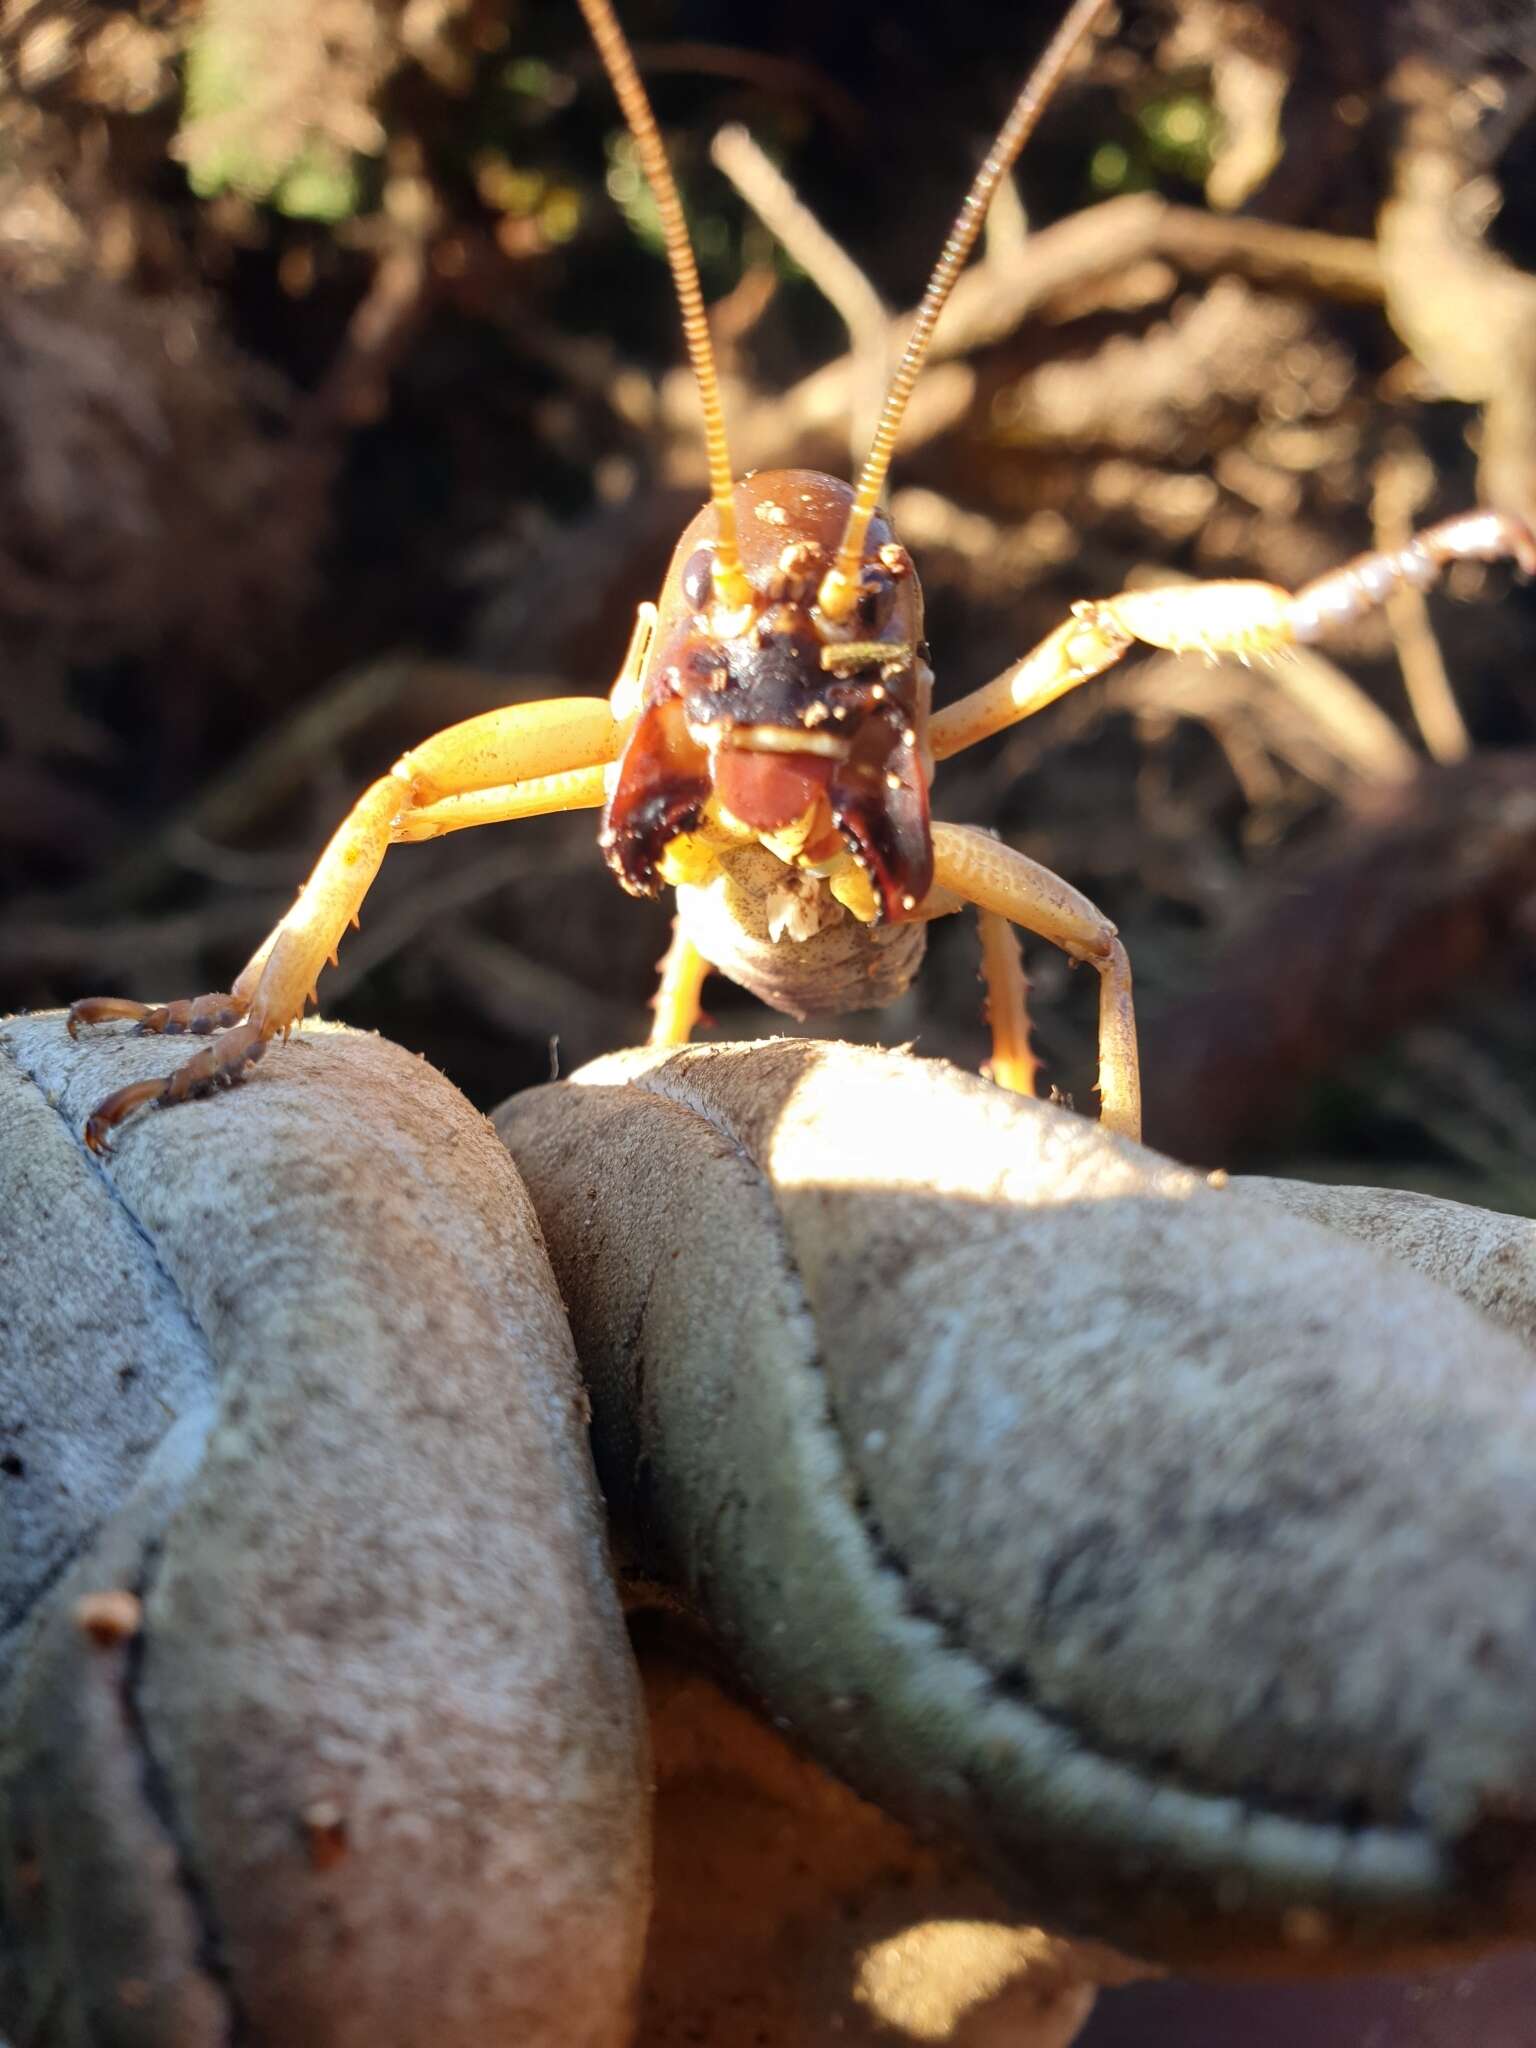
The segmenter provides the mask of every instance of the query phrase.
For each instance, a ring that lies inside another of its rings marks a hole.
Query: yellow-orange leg
[[[477,826],[602,806],[607,796],[608,763],[535,777],[454,796],[399,815],[391,831],[392,843],[415,843]]]
[[[101,1103],[87,1123],[87,1144],[104,1151],[109,1130],[143,1102],[172,1104],[234,1079],[277,1032],[286,1033],[315,996],[317,979],[357,913],[390,844],[480,824],[603,803],[605,765],[617,757],[626,731],[605,698],[577,698],[503,707],[449,727],[407,753],[361,796],[324,851],[292,908],[243,969],[230,994],[163,1006],[131,1004],[118,999],[89,999],[71,1007],[69,1027],[132,1016],[143,1031],[208,1030],[228,1024],[206,1049],[165,1080],[136,1082]]]
[[[1129,961],[1112,923],[1082,894],[1030,858],[976,829],[937,823],[933,829],[936,886],[1049,940],[1073,957],[1091,963],[1100,975],[1099,1088],[1103,1126],[1132,1138],[1139,1138],[1141,1119],[1140,1082]]]
[[[660,979],[653,1005],[654,1016],[648,1042],[653,1048],[686,1044],[699,1020],[703,985],[711,966],[684,932],[680,918],[674,921],[673,936],[660,967]]]
[[[1038,1065],[1031,1043],[1028,1009],[1028,986],[1017,936],[1006,918],[988,909],[978,910],[983,978],[987,993],[987,1012],[993,1044],[989,1076],[999,1086],[1028,1097],[1035,1096]]]
[[[1038,711],[1064,693],[1106,670],[1136,642],[1174,652],[1228,653],[1245,658],[1322,639],[1331,628],[1350,623],[1403,588],[1426,590],[1452,561],[1512,559],[1526,574],[1536,574],[1536,538],[1521,520],[1485,509],[1460,515],[1421,532],[1401,548],[1363,555],[1292,593],[1257,581],[1225,581],[1131,592],[1075,605],[1072,617],[997,678],[932,717],[927,737],[934,758],[940,761]]]

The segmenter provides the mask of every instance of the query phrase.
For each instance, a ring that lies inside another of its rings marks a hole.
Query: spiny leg
[[[1091,963],[1100,975],[1099,1078],[1102,1124],[1112,1131],[1139,1139],[1141,1119],[1139,1070],[1129,962],[1113,924],[1082,894],[1022,853],[973,828],[938,823],[934,827],[935,885],[1046,938],[1075,958]]]
[[[449,727],[407,753],[362,795],[324,850],[294,905],[238,976],[231,994],[164,1006],[128,1004],[116,999],[90,999],[71,1007],[68,1028],[124,1016],[136,1018],[139,1030],[173,1031],[233,1025],[168,1078],[134,1083],[106,1098],[87,1122],[86,1139],[93,1150],[105,1150],[110,1129],[142,1103],[174,1104],[234,1080],[279,1030],[285,1034],[315,996],[318,976],[352,923],[391,842],[544,811],[601,805],[604,765],[616,757],[625,734],[606,699],[592,698],[503,707]]]
[[[1413,537],[1401,548],[1364,554],[1292,593],[1258,581],[1223,581],[1133,592],[1077,604],[1070,619],[993,681],[932,716],[928,737],[934,760],[941,760],[1023,719],[1109,667],[1136,641],[1173,652],[1231,653],[1244,658],[1318,640],[1333,628],[1349,624],[1403,588],[1428,589],[1452,561],[1510,559],[1526,574],[1536,574],[1536,538],[1524,523],[1510,515],[1482,509],[1449,519]]]
[[[395,822],[391,836],[393,843],[416,843],[480,825],[599,807],[606,801],[608,763],[544,775],[445,798],[402,814]]]
[[[1134,644],[1134,634],[1114,624],[1112,618],[1078,606],[1072,616],[1024,656],[985,685],[931,716],[927,741],[935,761],[941,761],[1034,714],[1064,694],[1108,669]]]
[[[1038,1066],[1031,1043],[1028,1009],[1028,986],[1017,936],[1007,918],[984,908],[978,910],[983,978],[987,993],[987,1014],[994,1046],[989,1066],[990,1078],[999,1086],[1028,1097],[1035,1097]]]
[[[653,1005],[654,1017],[648,1041],[653,1048],[687,1044],[700,1017],[702,988],[711,966],[684,931],[681,916],[674,921],[673,936],[660,967],[660,979]]]

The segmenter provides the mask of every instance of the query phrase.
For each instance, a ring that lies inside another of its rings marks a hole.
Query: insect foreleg
[[[418,842],[476,826],[602,806],[607,794],[607,763],[546,775],[441,799],[437,802],[401,814],[395,822],[391,836],[396,843]]]
[[[333,837],[271,941],[250,1001],[247,1021],[265,1038],[290,1026],[314,997],[319,974],[354,919],[392,841],[409,836],[411,814],[481,796],[480,822],[507,815],[531,815],[553,784],[557,808],[567,808],[571,770],[598,771],[617,754],[622,735],[606,700],[576,698],[502,707],[450,726],[403,755],[390,772],[366,791]],[[531,802],[508,802],[509,785],[543,783]]]
[[[978,830],[949,824],[934,824],[935,885],[1050,940],[1073,957],[1092,964],[1100,976],[1099,1087],[1102,1125],[1131,1138],[1139,1138],[1141,1119],[1139,1070],[1129,962],[1113,924],[1082,894],[1025,855]]]
[[[212,1042],[168,1078],[137,1082],[107,1098],[88,1121],[86,1137],[93,1150],[105,1149],[109,1130],[143,1102],[173,1104],[232,1081],[258,1058],[271,1037],[290,1028],[316,996],[317,978],[357,915],[391,842],[497,819],[603,801],[603,769],[618,753],[625,732],[605,698],[576,698],[502,707],[443,730],[410,751],[364,792],[325,848],[292,908],[248,963],[229,994],[162,1006],[131,1004],[118,999],[90,999],[72,1006],[68,1028],[125,1017],[136,1018],[141,1032],[222,1029]],[[411,819],[429,819],[431,829],[411,831]]]
[[[1400,548],[1363,554],[1293,593],[1259,581],[1219,581],[1127,592],[1074,606],[1074,616],[993,681],[933,716],[928,737],[935,759],[943,759],[1030,715],[1108,667],[1136,641],[1173,652],[1227,653],[1246,659],[1317,641],[1333,628],[1351,623],[1404,588],[1427,589],[1452,561],[1512,559],[1526,574],[1536,573],[1536,539],[1521,521],[1486,509],[1456,516],[1418,534]]]
[[[936,762],[956,753],[1029,716],[1111,666],[1133,645],[1135,636],[1097,608],[1092,617],[1070,617],[1037,646],[987,684],[932,715],[929,727],[929,745]]]

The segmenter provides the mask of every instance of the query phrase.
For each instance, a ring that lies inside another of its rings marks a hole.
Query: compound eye
[[[890,619],[894,589],[893,580],[884,570],[866,568],[863,573],[856,610],[856,617],[860,631],[877,638]]]
[[[707,609],[712,593],[712,572],[713,556],[711,548],[705,547],[695,551],[686,564],[680,580],[681,591],[685,602],[695,612]]]

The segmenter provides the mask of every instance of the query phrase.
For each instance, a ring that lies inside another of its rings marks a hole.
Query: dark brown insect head
[[[630,129],[658,209],[703,412],[712,501],[682,536],[669,573],[642,679],[641,700],[603,821],[601,847],[623,886],[638,895],[659,890],[668,845],[702,823],[722,827],[729,838],[760,839],[785,859],[817,870],[848,847],[872,884],[875,914],[892,920],[914,915],[929,892],[933,873],[925,757],[930,674],[921,641],[921,599],[912,566],[877,510],[902,420],[937,319],[974,244],[999,179],[1006,175],[1060,77],[1110,0],[1075,0],[1016,99],[947,236],[889,387],[857,488],[809,471],[762,472],[733,484],[716,367],[685,215],[647,96],[610,0],[580,0]]]
[[[872,881],[878,914],[891,920],[910,916],[931,888],[932,871],[924,745],[931,678],[922,641],[922,598],[910,559],[880,516],[869,527],[857,601],[846,620],[829,620],[818,605],[818,591],[835,558],[854,493],[846,482],[809,470],[759,471],[734,487],[741,562],[751,591],[738,607],[719,603],[712,576],[717,513],[707,504],[683,533],[670,565],[642,683],[641,710],[620,762],[601,833],[605,857],[627,891],[651,896],[663,885],[659,865],[672,839],[703,824],[709,804],[748,837],[795,835],[801,861],[814,867],[847,847]]]

